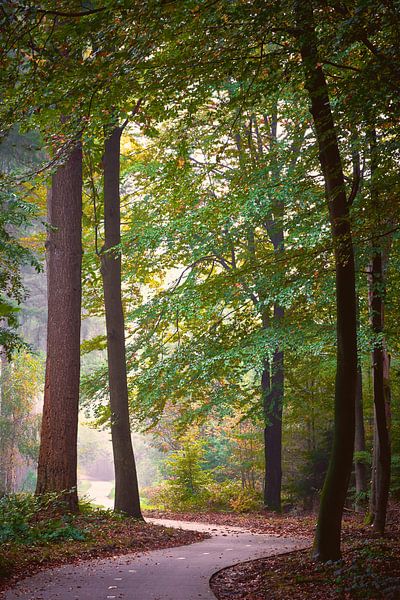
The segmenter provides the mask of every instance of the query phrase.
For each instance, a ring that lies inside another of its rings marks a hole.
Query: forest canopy
[[[16,457],[37,474],[36,493],[62,492],[72,512],[78,510],[77,445],[78,415],[85,413],[94,428],[110,428],[115,470],[115,509],[140,518],[142,503],[178,507],[286,510],[298,506],[319,511],[313,554],[322,561],[338,559],[344,507],[367,512],[376,532],[384,533],[389,493],[395,499],[400,492],[399,395],[399,157],[400,17],[397,2],[249,1],[231,0],[43,2],[3,2],[1,8],[0,204],[0,342],[2,349],[0,432],[0,495],[17,491]],[[157,457],[157,474],[140,489],[130,431],[145,432]],[[45,385],[40,447],[25,440],[39,435],[32,400]],[[32,385],[11,392],[25,355]]]

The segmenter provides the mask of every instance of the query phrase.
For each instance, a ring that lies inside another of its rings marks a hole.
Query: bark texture
[[[372,240],[372,257],[368,279],[369,289],[369,302],[371,325],[375,340],[372,355],[373,388],[374,404],[374,433],[372,479],[370,502],[370,516],[375,531],[383,535],[385,529],[387,508],[390,487],[391,467],[390,414],[390,384],[389,380],[390,360],[386,348],[384,336],[385,284],[385,273],[391,242],[391,236],[381,237],[380,233],[389,225],[382,220],[382,206],[376,183],[379,166],[378,147],[375,129],[373,127],[370,132],[371,200],[370,210],[378,225],[378,236]]]
[[[382,252],[378,249],[374,253],[371,266],[370,287],[370,303],[372,327],[376,339],[372,355],[373,388],[374,404],[374,438],[372,484],[370,508],[370,516],[373,522],[373,527],[376,532],[383,534],[385,529],[387,508],[390,487],[391,465],[391,447],[389,431],[390,412],[389,358],[385,348],[383,336],[384,326],[384,272]]]
[[[284,389],[284,354],[282,350],[276,349],[273,354],[271,366],[269,360],[265,360],[262,378],[262,385],[264,416],[265,421],[264,436],[265,470],[264,497],[264,504],[267,508],[277,511],[281,511],[282,459],[282,420]],[[274,309],[274,317],[278,323],[283,319],[284,309],[275,304]]]
[[[69,157],[65,164],[59,167],[53,177],[48,196],[48,216],[49,226],[47,244],[48,318],[46,370],[44,402],[36,493],[61,492],[71,511],[78,511],[77,482],[77,444],[80,362],[81,286],[81,269],[82,257],[81,234],[82,202],[82,151],[79,143]]]
[[[357,371],[356,301],[354,256],[348,207],[342,165],[326,81],[318,54],[312,4],[305,0],[296,0],[294,6],[299,33],[300,49],[305,76],[305,86],[309,95],[319,151],[319,158],[325,182],[325,191],[328,204],[334,250],[336,275],[337,347],[337,363],[335,393],[335,417],[333,445],[328,469],[322,492],[317,528],[314,543],[314,554],[317,559],[324,561],[340,559],[341,524],[353,459],[355,424],[355,406]]]
[[[278,346],[274,351],[272,359],[271,372],[269,380],[270,385],[269,390],[264,390],[264,406],[265,428],[264,432],[265,452],[265,474],[264,503],[267,508],[277,511],[281,511],[282,465],[282,424],[284,393],[284,351]],[[267,219],[266,228],[274,250],[274,255],[278,262],[285,250],[283,225],[284,211],[284,204],[279,200],[274,202],[274,218]],[[274,324],[279,330],[284,318],[284,308],[278,304],[274,302],[273,313]],[[277,130],[278,116],[276,107],[271,118],[271,142],[274,146],[277,141]],[[279,171],[273,160],[272,176],[278,181],[280,176]],[[294,150],[293,155],[297,156]]]
[[[121,128],[115,126],[106,140],[103,159],[104,175],[104,211],[105,241],[101,256],[101,270],[103,281],[107,336],[107,347],[111,417],[111,429],[115,474],[115,510],[142,519],[135,462],[131,438],[127,382],[124,319],[121,292],[121,256],[119,247],[120,241],[120,192],[119,188],[120,170],[120,146]]]

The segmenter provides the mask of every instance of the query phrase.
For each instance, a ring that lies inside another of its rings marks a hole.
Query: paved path
[[[152,523],[201,531],[210,531],[212,538],[191,545],[148,552],[86,561],[77,564],[45,570],[20,582],[1,597],[5,600],[157,600],[193,600],[216,599],[209,587],[209,580],[212,574],[224,567],[240,562],[307,547],[307,541],[291,538],[254,534],[240,528],[215,526],[207,524],[165,520],[149,519]]]

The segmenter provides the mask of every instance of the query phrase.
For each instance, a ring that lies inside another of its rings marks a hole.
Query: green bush
[[[5,496],[0,499],[0,544],[10,542],[27,545],[31,545],[63,540],[85,540],[85,533],[73,525],[73,516],[69,514],[62,514],[63,504],[55,493],[39,497],[23,493]]]
[[[249,487],[243,488],[240,480],[226,480],[218,483],[213,483],[208,486],[209,495],[208,506],[209,510],[232,510],[235,512],[249,512],[262,509],[262,496],[261,491]]]
[[[205,451],[203,442],[188,435],[182,441],[182,447],[177,451],[171,454],[165,462],[167,474],[169,478],[157,487],[143,489],[143,494],[151,506],[180,511],[203,510],[216,510],[242,512],[247,512],[262,509],[262,497],[260,491],[250,488],[243,488],[240,480],[215,481],[214,470],[205,469]]]
[[[204,458],[205,454],[204,443],[201,441],[188,436],[183,439],[181,449],[171,454],[166,461],[166,467],[169,478],[161,487],[159,495],[159,502],[167,508],[175,510],[187,510],[204,508],[209,497],[208,485],[213,482],[212,472],[204,468]]]
[[[158,504],[167,509],[181,511],[202,510],[207,506],[209,498],[208,492],[206,488],[201,489],[194,493],[187,494],[176,486],[172,486],[168,480],[160,489]]]
[[[157,507],[180,511],[191,510],[232,511],[240,513],[256,511],[261,509],[263,505],[261,491],[250,488],[242,488],[240,480],[226,480],[222,482],[210,481],[206,486],[198,490],[197,494],[193,495],[189,494],[185,495],[177,485],[173,485],[168,481],[156,488],[147,488],[145,494],[152,506]]]

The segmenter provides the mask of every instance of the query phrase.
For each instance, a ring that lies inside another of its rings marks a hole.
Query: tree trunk
[[[270,373],[270,365],[268,360],[264,361],[264,370],[262,376],[262,388],[265,423],[264,436],[265,470],[264,495],[264,505],[271,510],[277,511],[281,511],[282,455],[282,418],[284,387],[284,352],[278,349],[273,353],[272,362],[272,373]],[[281,322],[284,313],[284,309],[276,305],[274,307],[274,317],[277,322]]]
[[[80,362],[81,286],[81,266],[82,258],[81,235],[82,201],[82,149],[79,143],[70,155],[65,164],[59,167],[52,178],[52,183],[48,195],[48,219],[50,226],[48,232],[47,245],[48,316],[46,369],[44,402],[36,494],[59,492],[71,511],[78,511],[77,482],[77,444]]]
[[[264,397],[265,430],[264,435],[266,460],[265,473],[264,502],[266,507],[276,511],[281,511],[282,463],[282,423],[284,392],[284,351],[278,347],[274,351],[272,359],[272,369],[270,381],[270,390]],[[267,230],[274,249],[275,258],[277,262],[285,250],[284,243],[284,232],[283,228],[284,206],[282,201],[274,202],[275,216],[267,225]],[[274,312],[273,318],[275,326],[281,326],[284,316],[284,308],[275,303],[273,308]],[[277,128],[277,112],[275,110],[272,119],[271,138],[276,144]],[[274,176],[278,178],[278,172]]]
[[[390,422],[390,390],[389,377],[390,361],[385,347],[384,332],[385,270],[392,237],[383,238],[379,236],[372,240],[372,260],[368,279],[369,289],[368,295],[370,312],[371,325],[375,337],[372,355],[373,392],[374,400],[374,437],[372,481],[370,503],[370,517],[373,523],[374,530],[383,535],[385,528],[387,507],[390,487],[391,463]],[[387,224],[382,222],[380,199],[375,180],[378,173],[379,163],[377,143],[375,128],[371,128],[369,133],[370,147],[371,187],[371,212],[377,220],[377,227],[380,234]]]
[[[312,7],[308,0],[295,0],[296,21],[300,31],[299,36],[301,56],[305,75],[305,86],[309,95],[319,151],[319,157],[325,183],[325,193],[328,204],[335,261],[336,277],[337,339],[337,368],[336,372],[334,437],[330,461],[322,492],[317,528],[314,543],[314,556],[321,561],[336,560],[340,558],[340,545],[342,516],[352,467],[355,430],[355,404],[357,377],[357,346],[355,278],[354,256],[348,205],[346,195],[342,166],[326,81],[318,54]]]
[[[383,535],[385,528],[387,507],[389,495],[391,466],[391,449],[388,418],[390,395],[388,383],[389,360],[382,337],[384,326],[384,299],[383,295],[384,275],[382,252],[378,249],[374,251],[371,268],[370,287],[370,301],[372,328],[376,337],[372,357],[373,387],[375,424],[374,429],[374,453],[372,478],[373,482],[373,489],[371,494],[370,515],[373,520],[373,529]]]
[[[355,411],[355,452],[365,452],[366,448],[365,439],[365,434],[363,408],[362,375],[361,363],[358,364],[357,379],[356,408]],[[366,504],[366,496],[368,488],[367,466],[364,460],[356,457],[354,462],[355,464],[355,474],[356,494],[355,509],[358,513],[362,511]]]
[[[114,510],[142,519],[135,462],[132,444],[130,426],[125,349],[125,333],[121,289],[121,257],[120,248],[112,249],[120,245],[120,194],[119,189],[120,167],[120,146],[121,128],[114,127],[105,142],[103,162],[104,170],[104,211],[105,241],[101,256],[101,270],[103,282],[107,336],[107,347],[111,420],[111,429],[115,474],[115,497]]]

